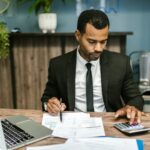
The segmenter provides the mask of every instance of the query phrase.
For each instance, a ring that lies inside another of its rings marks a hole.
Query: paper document
[[[84,143],[68,143],[66,144],[51,145],[49,146],[33,147],[27,147],[27,150],[78,150],[76,149],[83,150],[91,150],[91,148],[92,147],[87,148],[89,147]],[[100,150],[100,146],[99,149],[92,149],[93,150]]]
[[[90,117],[90,114],[88,113],[72,112],[74,113],[63,113],[63,120],[61,123],[59,116],[50,116],[50,115],[45,113],[43,116],[42,124],[51,129],[53,129],[53,131],[52,135],[56,137],[68,138],[79,137],[83,137],[81,138],[87,137],[104,136],[105,134],[105,133],[102,120],[100,117]]]
[[[61,123],[57,124],[57,125],[52,134],[53,136],[65,138],[71,138],[75,137],[82,138],[88,137],[103,136],[105,135],[104,129],[102,121],[103,120],[99,117],[94,117],[90,118],[71,118]]]
[[[42,125],[43,125],[53,130],[54,130],[54,129],[59,122],[60,124],[60,119],[59,115],[57,116],[51,116],[50,114],[46,113],[44,113],[43,116],[42,121]],[[67,122],[64,120],[68,120],[69,119],[70,121],[70,118],[90,118],[90,114],[86,113],[78,112],[74,113],[63,113],[63,122]]]
[[[142,140],[142,145],[139,149],[136,139],[131,139],[117,138],[105,137],[101,137],[99,138],[95,138],[75,139],[71,139],[67,140],[67,142],[63,144],[52,145],[46,146],[32,147],[28,147],[27,150],[67,150],[69,149],[74,150],[78,149],[83,150],[101,150],[99,149],[106,150],[142,150],[144,149],[143,142]]]
[[[100,137],[98,138],[84,138],[76,139],[78,138],[69,139],[66,141],[66,145],[67,143],[71,144],[78,143],[78,144],[80,143],[84,144],[83,143],[87,145],[88,147],[88,149],[86,150],[90,150],[90,147],[93,150],[98,150],[98,148],[101,148],[103,150],[144,150],[144,146],[143,145],[144,145],[142,140],[131,139],[123,138],[104,137]],[[142,143],[142,146],[141,144],[139,148],[138,146],[138,142],[141,142]]]

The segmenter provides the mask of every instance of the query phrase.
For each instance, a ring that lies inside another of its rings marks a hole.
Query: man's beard
[[[92,62],[93,59],[93,61],[99,59],[102,53],[103,52],[93,52],[95,53],[91,53],[89,56],[89,58]]]

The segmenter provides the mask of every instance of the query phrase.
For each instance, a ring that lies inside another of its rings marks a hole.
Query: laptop
[[[41,124],[34,121],[24,116],[19,115],[15,116],[11,116],[0,120],[0,150],[13,150],[18,148],[32,143],[43,139],[51,136],[52,132],[53,131],[48,128],[41,125]]]

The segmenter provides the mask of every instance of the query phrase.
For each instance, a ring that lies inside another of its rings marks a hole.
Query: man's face
[[[102,29],[96,29],[95,27],[88,23],[86,26],[86,28],[85,33],[81,34],[80,31],[77,30],[75,34],[76,36],[76,38],[79,43],[80,47],[79,51],[81,56],[86,60],[89,61],[93,60],[97,60],[99,58],[105,47],[107,42],[109,30],[108,26]]]

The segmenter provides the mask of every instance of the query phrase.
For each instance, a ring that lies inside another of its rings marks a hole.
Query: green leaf
[[[8,30],[6,26],[3,22],[0,22],[0,59],[3,59],[8,57],[9,51],[9,34]]]
[[[39,12],[47,13],[51,12],[53,2],[55,1],[53,0],[17,0],[18,7],[19,6],[20,6],[26,3],[30,3],[30,5],[28,9],[29,13],[33,12],[33,11],[37,14]],[[65,1],[67,0],[62,0],[63,3],[67,2]]]

